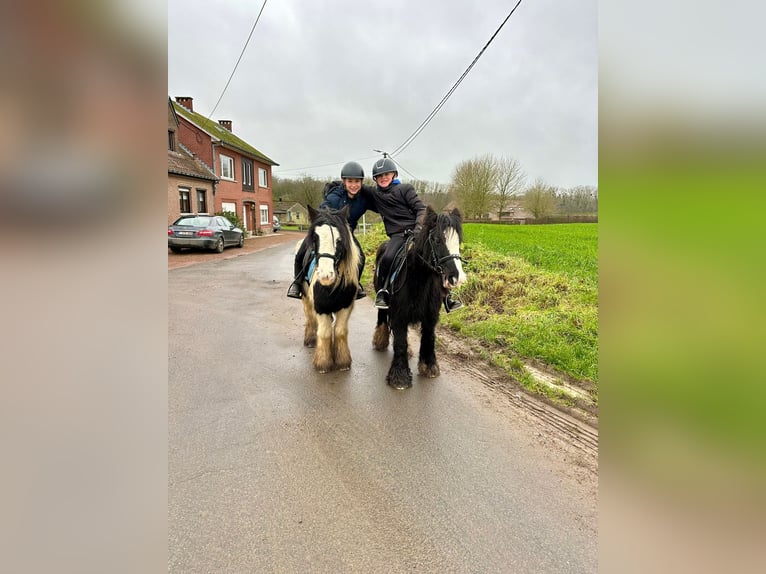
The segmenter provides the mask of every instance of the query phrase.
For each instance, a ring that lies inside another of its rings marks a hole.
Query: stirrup
[[[356,296],[356,300],[362,299],[363,298],[367,296],[367,294],[361,284],[359,284],[358,289]]]
[[[375,303],[375,307],[379,309],[387,310],[389,307],[389,293],[386,289],[382,289],[377,292]]]
[[[302,299],[303,295],[300,286],[296,282],[292,282],[287,292],[287,298]]]
[[[463,307],[463,303],[459,300],[455,300],[451,299],[450,295],[447,295],[444,299],[444,307],[447,314]]]

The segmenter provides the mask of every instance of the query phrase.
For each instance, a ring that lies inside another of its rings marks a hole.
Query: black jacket
[[[384,223],[386,234],[390,236],[415,228],[416,224],[422,224],[427,206],[420,200],[415,190],[410,184],[402,183],[394,183],[384,190],[378,186],[362,190],[368,193],[369,200],[367,207],[381,215]]]

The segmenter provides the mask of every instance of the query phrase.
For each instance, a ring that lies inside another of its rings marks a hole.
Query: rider
[[[393,261],[398,251],[405,242],[407,233],[411,231],[416,234],[421,231],[426,209],[425,205],[418,196],[416,191],[410,184],[402,183],[397,179],[398,171],[394,161],[387,156],[374,162],[372,174],[377,186],[371,191],[372,204],[368,207],[381,215],[389,240],[385,250],[380,259],[376,264],[376,273],[385,279],[383,286],[376,294],[375,307],[381,309],[388,309],[390,301],[390,272]],[[447,313],[462,307],[460,300],[453,300],[449,291],[443,301]]]
[[[359,249],[360,255],[359,274],[360,280],[365,263],[365,256],[357,238],[353,233],[359,220],[368,208],[366,195],[372,189],[362,184],[364,173],[363,167],[358,163],[353,161],[345,164],[341,171],[341,182],[333,181],[331,187],[320,207],[339,210],[348,205],[350,206],[348,222],[352,232],[352,237]],[[302,298],[301,284],[305,278],[304,260],[309,244],[304,240],[294,259],[294,269],[295,277],[287,292],[287,297],[298,299]],[[361,299],[367,295],[360,281],[358,288],[356,299]],[[366,193],[361,193],[363,186]]]

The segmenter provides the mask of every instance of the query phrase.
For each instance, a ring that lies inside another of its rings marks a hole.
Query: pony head
[[[339,279],[343,282],[348,280],[349,270],[355,271],[355,266],[352,270],[346,263],[347,256],[353,249],[353,242],[350,229],[347,221],[350,208],[346,206],[340,210],[324,209],[317,210],[310,206],[308,207],[311,224],[308,235],[317,258],[315,275],[320,284],[327,286],[334,284]]]
[[[462,226],[462,217],[458,209],[454,209],[448,213],[441,213],[437,216],[429,206],[427,211],[425,228],[432,228],[428,235],[428,240],[431,241],[434,255],[434,266],[441,271],[444,289],[452,289],[465,283],[467,278],[462,266],[462,261],[460,257],[460,246],[463,237]]]

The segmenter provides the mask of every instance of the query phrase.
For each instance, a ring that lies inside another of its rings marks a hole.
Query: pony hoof
[[[378,351],[385,351],[388,347],[390,339],[390,330],[386,324],[382,324],[377,326],[374,332],[372,344],[374,349]]]
[[[419,375],[429,378],[434,378],[440,376],[440,369],[438,364],[434,364],[429,366],[424,363],[418,363],[418,371]]]
[[[404,379],[391,377],[387,377],[386,381],[388,385],[395,389],[402,390],[410,388],[412,386],[412,382],[411,377],[405,378]]]
[[[408,389],[413,386],[411,382],[407,383],[408,382],[388,382],[388,385],[393,388],[399,390],[404,390]]]

